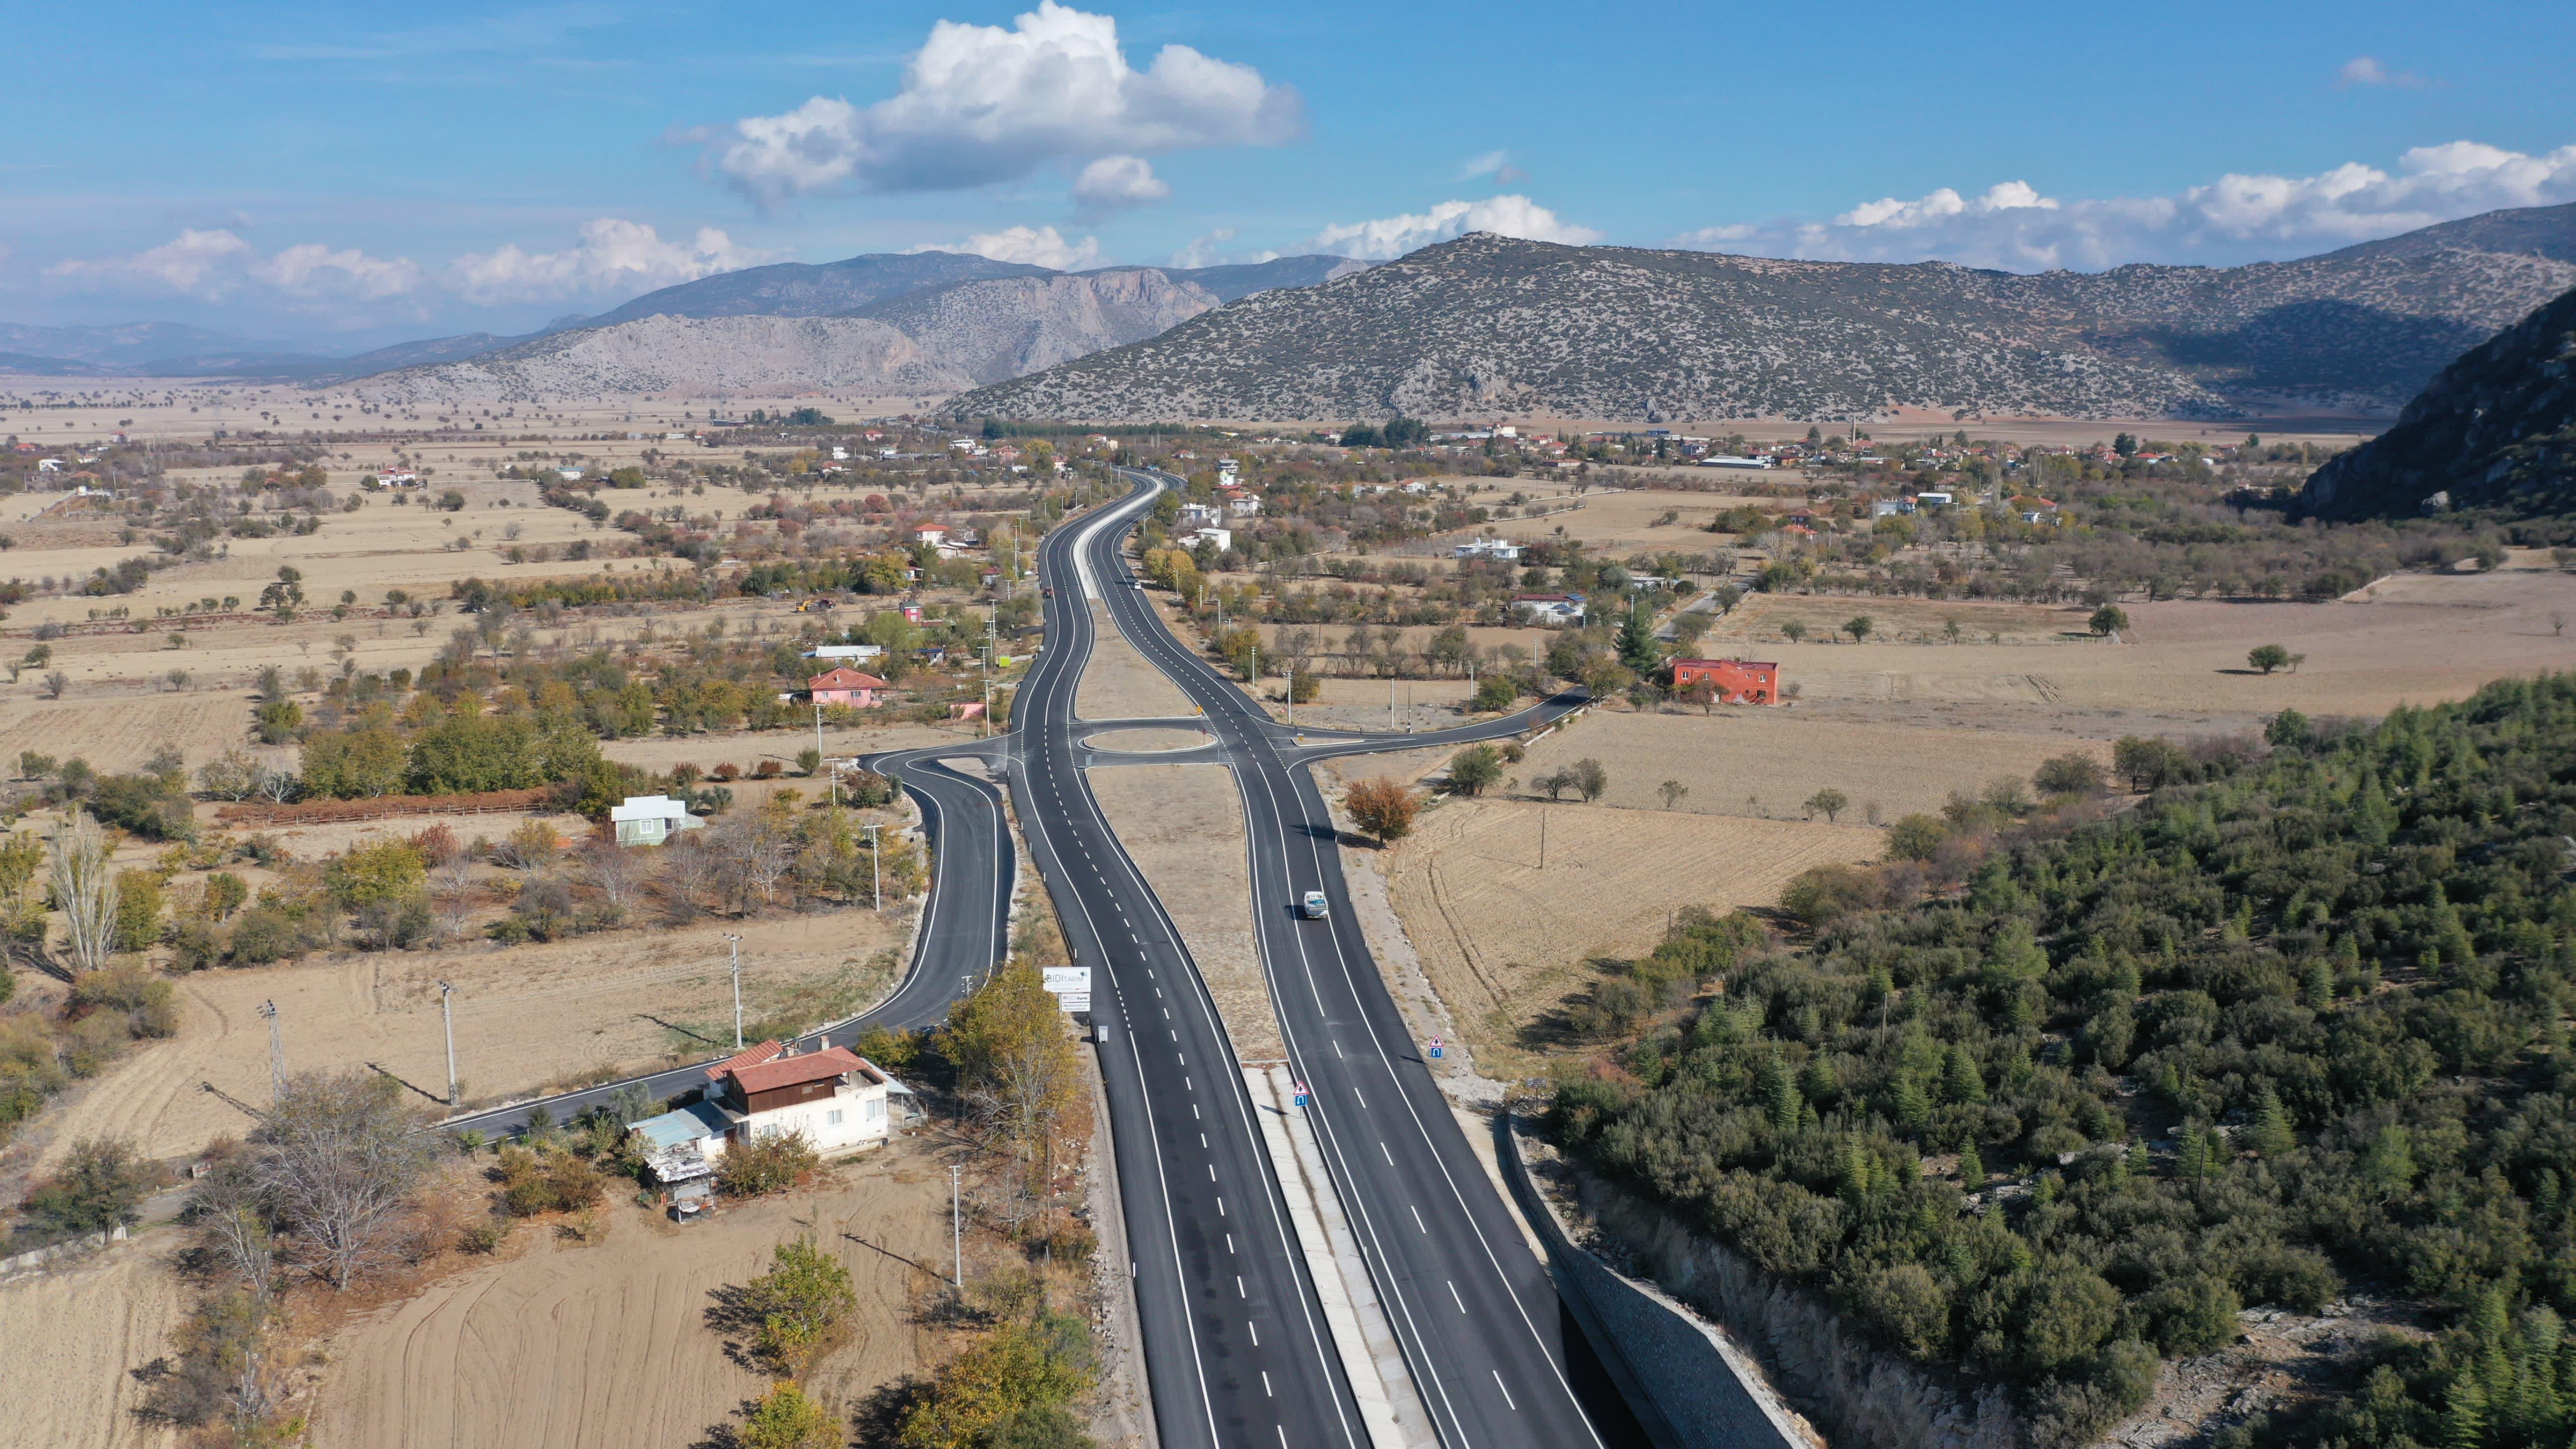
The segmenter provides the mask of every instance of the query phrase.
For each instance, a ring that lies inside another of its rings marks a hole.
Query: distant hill
[[[697,319],[662,315],[617,325],[558,333],[468,360],[398,369],[349,385],[360,396],[411,405],[486,400],[512,402],[611,394],[784,395],[827,389],[941,398],[971,384],[969,375],[940,361],[919,343],[885,323],[864,319],[737,316]]]
[[[873,319],[895,327],[921,344],[929,353],[980,383],[1005,380],[1118,345],[1150,337],[1221,304],[1212,291],[1153,268],[1077,274],[1043,274],[966,282],[875,303],[848,315]]]
[[[121,370],[63,358],[41,356],[18,352],[0,351],[0,375],[47,377],[112,377],[124,375]]]
[[[930,288],[995,277],[1050,274],[1049,269],[961,253],[934,251],[904,254],[868,254],[826,264],[781,263],[719,274],[653,291],[584,321],[582,327],[603,327],[657,315],[700,317],[751,315],[780,316],[834,316],[885,299]]]
[[[964,385],[1001,380],[1155,334],[1229,300],[1265,290],[1309,285],[1365,268],[1367,264],[1330,256],[1284,257],[1261,263],[1193,269],[1119,267],[1072,274],[953,252],[866,255],[819,266],[783,264],[724,274],[649,293],[607,313],[516,339],[480,333],[401,344],[357,357],[310,365],[299,375],[318,387],[403,371],[402,389],[427,389],[441,396],[488,396],[472,387],[527,383],[520,359],[558,358],[559,349],[526,350],[547,339],[622,328],[647,319],[750,316],[858,318],[892,325],[918,343],[929,367],[953,369]],[[513,359],[497,370],[466,369],[434,378],[424,367],[501,356]],[[761,346],[769,346],[772,334],[754,332]],[[537,371],[556,376],[551,361]]]
[[[1527,412],[1658,421],[1764,416],[1864,420],[1901,406],[1974,414],[2211,417],[2269,406],[2392,412],[2448,360],[2576,281],[2576,262],[2450,247],[2334,256],[2226,269],[2135,265],[2100,273],[2011,274],[1932,263],[1897,265],[1796,261],[1612,247],[1579,248],[1475,234],[1318,287],[1254,295],[1148,340],[957,398],[961,414],[1098,419],[1447,417]]]
[[[0,324],[0,351],[86,364],[107,370],[140,371],[168,361],[217,354],[274,356],[296,352],[285,344],[255,341],[186,324],[151,322],[66,326]]]
[[[2570,291],[2446,367],[2404,411],[2395,425],[2363,446],[2333,458],[2310,478],[2298,500],[2303,511],[2331,519],[2411,516],[2429,509],[2497,509],[2518,517],[2576,514],[2576,290]]]
[[[2576,263],[2576,202],[2556,206],[2499,210],[2382,239],[2357,244],[2326,254],[2318,260],[2364,256],[2411,256],[2439,250],[2460,250],[2543,256],[2558,261]]]

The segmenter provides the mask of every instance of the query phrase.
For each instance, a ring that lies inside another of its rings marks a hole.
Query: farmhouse
[[[711,1066],[699,1101],[629,1126],[657,1180],[667,1185],[709,1175],[728,1147],[796,1132],[819,1153],[832,1154],[885,1142],[893,1127],[892,1100],[913,1094],[875,1065],[840,1046],[801,1054],[773,1039]]]
[[[687,830],[703,828],[704,822],[691,815],[683,802],[659,794],[650,796],[625,797],[623,803],[610,809],[610,819],[619,846],[659,845]]]
[[[844,666],[810,677],[808,684],[811,701],[816,704],[838,704],[861,708],[874,708],[880,703],[880,692],[888,687],[887,680]]]
[[[1522,557],[1523,545],[1517,541],[1505,538],[1479,538],[1457,544],[1452,548],[1453,557],[1459,559],[1484,559],[1507,562],[1516,562]]]
[[[1712,690],[1714,703],[1777,704],[1779,666],[1774,662],[1727,659],[1675,659],[1672,664],[1672,693],[1683,696],[1703,682]]]

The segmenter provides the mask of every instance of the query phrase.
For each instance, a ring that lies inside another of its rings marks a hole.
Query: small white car
[[[1308,891],[1303,894],[1300,904],[1300,913],[1303,918],[1312,920],[1326,918],[1329,912],[1328,899],[1322,891]]]

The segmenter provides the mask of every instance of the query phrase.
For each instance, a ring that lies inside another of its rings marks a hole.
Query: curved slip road
[[[910,968],[894,992],[875,1008],[795,1039],[800,1052],[853,1041],[872,1025],[905,1031],[942,1023],[953,1002],[1001,960],[1006,950],[1016,865],[998,788],[937,763],[941,758],[976,755],[1001,743],[983,740],[958,747],[926,749],[869,757],[868,766],[898,781],[919,806],[932,852],[933,874]],[[439,1129],[452,1132],[473,1129],[494,1137],[524,1132],[532,1112],[542,1108],[559,1123],[638,1087],[661,1100],[705,1086],[704,1061],[446,1120]]]

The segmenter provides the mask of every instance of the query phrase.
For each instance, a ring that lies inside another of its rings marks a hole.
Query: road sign
[[[1431,1059],[1443,1059],[1445,1049],[1443,1039],[1435,1036],[1428,1041],[1428,1054]]]
[[[1295,1082],[1293,1086],[1293,1102],[1295,1106],[1302,1107],[1308,1106],[1310,1102],[1310,1095],[1307,1085],[1302,1082]]]
[[[1061,1009],[1069,1014],[1084,1015],[1091,1010],[1091,968],[1074,966],[1043,968],[1044,988],[1057,997]]]

